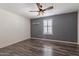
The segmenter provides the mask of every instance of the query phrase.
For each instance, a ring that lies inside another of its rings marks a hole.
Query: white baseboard
[[[31,39],[32,38],[27,38],[22,40],[21,40],[11,43],[7,44],[3,46],[0,46],[0,48],[3,48],[8,46],[13,45],[22,41]]]
[[[54,40],[42,38],[39,38],[31,37],[31,39],[37,39],[49,41],[61,42],[64,43],[76,44],[77,44],[79,43],[73,42],[64,41],[58,40]]]

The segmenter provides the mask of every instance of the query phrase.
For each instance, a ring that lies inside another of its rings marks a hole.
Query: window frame
[[[46,35],[52,35],[53,34],[52,25],[52,19],[45,19],[47,20],[43,20],[43,34]],[[47,22],[47,24],[45,26],[45,22]],[[47,28],[46,30],[44,29]],[[48,29],[51,28],[50,30]],[[44,32],[47,31],[46,33]],[[51,25],[50,23],[51,21]],[[49,23],[49,21],[50,21],[50,22]],[[50,25],[49,26],[49,24],[50,24]],[[52,32],[49,32],[50,31]]]

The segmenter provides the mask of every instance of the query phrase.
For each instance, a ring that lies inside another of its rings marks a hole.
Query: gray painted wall
[[[69,13],[57,15],[47,17],[43,17],[34,19],[31,20],[31,35],[32,37],[41,38],[47,38],[53,40],[59,40],[64,41],[77,42],[77,12],[71,12],[73,13]],[[43,20],[45,19],[52,19],[53,23],[52,28],[53,26],[53,34],[51,35],[44,35],[43,32]],[[39,23],[37,24],[34,23]]]

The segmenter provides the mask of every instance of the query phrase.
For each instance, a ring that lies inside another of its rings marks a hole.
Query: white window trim
[[[52,35],[53,34],[52,25],[52,19],[47,19],[49,20],[43,20],[43,33],[45,35]],[[51,20],[51,26],[48,25],[48,21]],[[48,32],[49,27],[51,27],[51,33]],[[44,25],[44,21],[47,21],[47,26]],[[47,27],[47,32],[46,34],[44,30],[46,30],[44,28]]]

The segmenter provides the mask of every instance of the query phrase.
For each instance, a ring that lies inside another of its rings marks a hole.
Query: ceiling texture
[[[31,11],[38,10],[37,5],[34,3],[0,3],[0,8],[11,12],[16,13],[23,16],[31,19],[31,18],[35,18],[47,16],[53,15],[66,13],[78,11],[79,9],[79,3],[42,3],[43,7],[43,9],[53,5],[54,7],[55,8],[47,11],[46,10],[43,16],[37,16],[37,12],[28,12]]]

